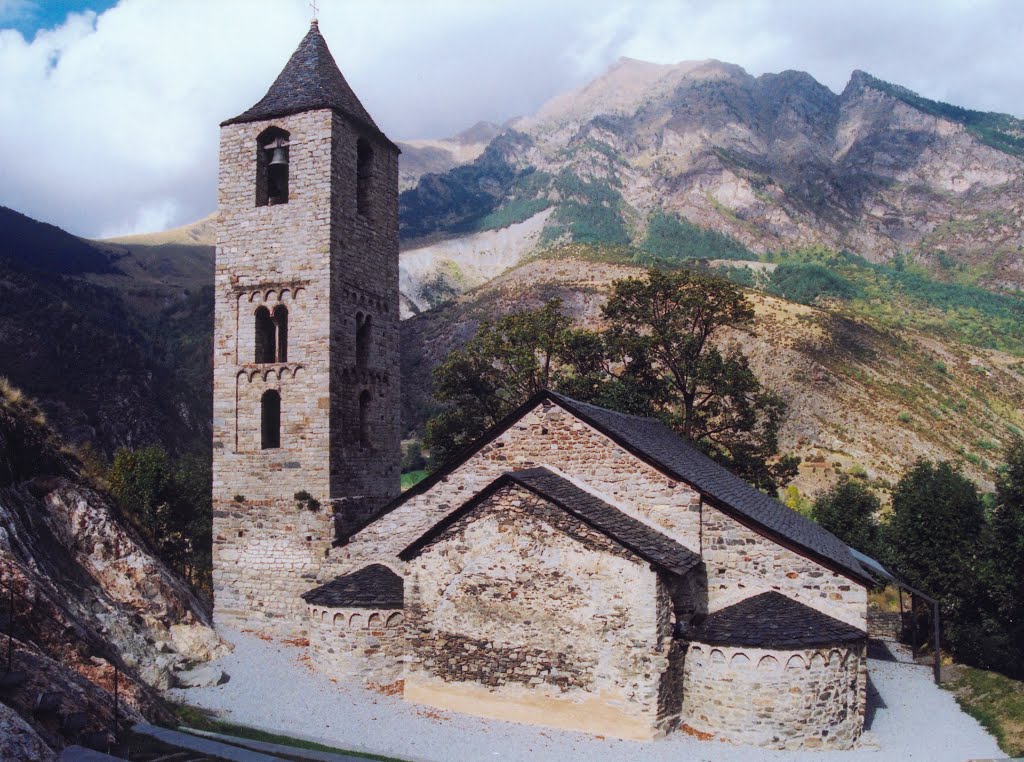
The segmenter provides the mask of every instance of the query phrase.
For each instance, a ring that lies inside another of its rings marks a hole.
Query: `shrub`
[[[851,282],[822,265],[814,263],[788,263],[779,265],[772,274],[770,281],[770,291],[787,299],[805,304],[813,304],[818,298],[827,297],[850,299],[857,295],[857,289]]]

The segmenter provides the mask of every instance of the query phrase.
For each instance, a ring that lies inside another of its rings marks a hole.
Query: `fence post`
[[[119,743],[119,724],[118,720],[119,716],[119,670],[115,662],[114,665],[114,673],[113,710],[113,726],[114,744]]]
[[[917,595],[911,594],[910,618],[911,626],[912,648],[912,657],[916,660],[918,653],[918,633],[916,613],[917,605]]]
[[[9,605],[9,620],[8,633],[7,656],[6,673],[10,673],[13,665],[13,636],[15,609],[15,596],[13,586],[10,586]]]

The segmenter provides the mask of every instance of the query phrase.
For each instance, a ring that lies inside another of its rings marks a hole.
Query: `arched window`
[[[288,332],[288,309],[283,305],[278,305],[273,312],[273,322],[276,327],[276,360],[279,362],[287,362]]]
[[[369,412],[371,397],[371,393],[367,390],[360,392],[359,401],[359,442],[361,446],[368,446],[370,441],[369,436]]]
[[[373,151],[368,141],[364,138],[359,138],[357,142],[357,210],[359,214],[365,216],[369,214],[370,196],[370,189],[373,172]]]
[[[270,127],[257,138],[257,150],[256,205],[261,206],[281,204],[288,202],[289,168],[289,133],[277,127]]]
[[[356,318],[356,366],[360,368],[366,368],[368,364],[372,324],[372,317],[357,311]]]
[[[275,449],[280,447],[281,409],[281,402],[280,393],[275,390],[268,390],[262,395],[261,402],[261,449]]]
[[[260,306],[255,313],[255,363],[269,363],[275,361],[275,326],[269,310],[264,306]]]

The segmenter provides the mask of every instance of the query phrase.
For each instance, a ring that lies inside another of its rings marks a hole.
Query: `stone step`
[[[150,736],[167,744],[194,751],[212,758],[234,762],[278,762],[281,758],[253,750],[215,741],[211,739],[199,737],[178,731],[151,725],[147,723],[139,723],[132,728],[134,732]]]
[[[261,741],[218,733],[183,727],[179,729],[190,734],[254,750],[263,753],[279,755],[311,762],[359,762],[365,758],[340,753],[306,749],[298,747]]]
[[[69,745],[63,749],[60,758],[60,762],[116,762],[118,758],[96,750],[77,745]]]

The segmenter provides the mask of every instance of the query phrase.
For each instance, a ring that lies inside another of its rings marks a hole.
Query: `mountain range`
[[[500,125],[481,123],[450,139],[404,142],[401,169],[403,418],[406,436],[417,436],[433,408],[428,370],[469,337],[481,320],[558,295],[581,323],[599,324],[601,305],[614,278],[642,274],[644,267],[701,266],[747,286],[759,316],[752,330],[729,335],[750,354],[760,377],[791,405],[781,445],[805,458],[796,486],[806,495],[845,472],[863,474],[884,487],[917,457],[958,459],[982,484],[991,484],[994,461],[1006,437],[1023,428],[1024,280],[1024,122],[1010,116],[969,111],[927,99],[858,71],[838,95],[800,71],[754,76],[718,60],[667,66],[622,59],[595,81],[551,100],[535,114]],[[109,454],[119,446],[161,442],[173,450],[206,451],[209,441],[213,218],[172,231],[101,242],[83,240],[0,209],[0,276],[14,297],[0,308],[0,373],[31,394],[65,437]],[[780,278],[794,268],[805,273],[828,272],[842,288],[795,289]]]

